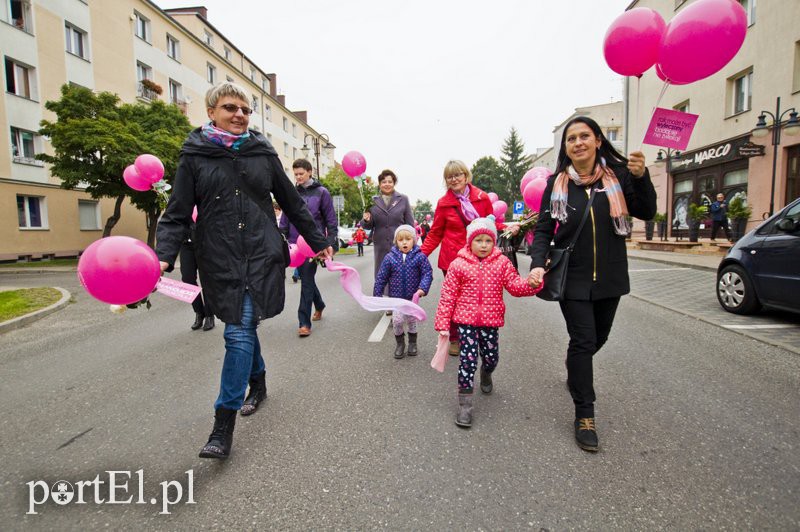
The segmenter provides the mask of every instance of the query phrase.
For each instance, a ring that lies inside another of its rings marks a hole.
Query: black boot
[[[396,348],[394,352],[394,359],[400,359],[405,356],[405,334],[395,335],[396,341]]]
[[[240,411],[242,416],[248,416],[254,413],[267,396],[267,392],[265,380],[265,372],[262,372],[254,377],[250,377],[249,384],[250,388],[248,394]]]
[[[459,427],[470,428],[472,424],[473,416],[473,394],[472,390],[466,391],[459,390],[458,395],[458,408],[455,422]]]
[[[408,333],[408,343],[407,356],[415,356],[418,354],[417,341],[417,333]]]
[[[200,329],[203,325],[204,315],[201,313],[195,313],[195,320],[193,324],[191,326],[191,330],[196,330]]]
[[[230,453],[232,445],[232,439],[235,426],[236,414],[238,411],[224,408],[218,408],[215,412],[215,417],[214,426],[207,443],[200,451],[199,457],[204,458],[226,459]]]
[[[578,446],[587,451],[593,452],[597,452],[599,448],[599,443],[595,425],[595,420],[592,416],[588,418],[576,418],[574,422],[575,430],[575,436]]]
[[[215,320],[213,315],[205,317],[205,319],[203,325],[203,330],[206,331],[213,329],[215,326]]]
[[[480,388],[483,394],[491,394],[493,389],[492,375],[488,372],[486,372],[483,366],[481,366],[480,373]]]

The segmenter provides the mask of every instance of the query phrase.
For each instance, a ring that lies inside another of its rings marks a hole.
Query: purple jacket
[[[387,282],[389,286],[389,296],[411,300],[413,295],[418,289],[422,289],[427,295],[432,283],[432,269],[427,257],[420,252],[420,248],[415,245],[407,255],[404,262],[402,253],[395,245],[386,255],[382,262],[375,281],[373,296],[382,297]]]
[[[329,191],[315,179],[307,188],[299,185],[295,187],[306,205],[320,231],[326,236],[328,243],[338,250],[338,220]],[[279,227],[290,243],[296,243],[299,233],[295,226],[289,223],[288,217],[282,215]]]

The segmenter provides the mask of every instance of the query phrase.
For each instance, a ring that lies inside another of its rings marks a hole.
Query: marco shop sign
[[[735,160],[750,156],[762,154],[764,153],[753,153],[748,148],[752,146],[748,137],[742,137],[740,138],[709,146],[690,152],[685,153],[674,159],[672,165],[672,173],[694,170]]]

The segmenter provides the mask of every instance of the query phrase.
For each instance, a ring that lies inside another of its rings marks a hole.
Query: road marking
[[[795,328],[799,326],[791,324],[764,324],[762,325],[723,325],[724,328],[741,330],[752,329],[780,329]]]
[[[384,313],[373,331],[369,337],[367,342],[381,342],[391,320],[391,316],[388,316]]]
[[[648,272],[665,271],[688,270],[692,268],[681,267],[679,268],[664,268],[642,269],[630,269],[629,272]]]

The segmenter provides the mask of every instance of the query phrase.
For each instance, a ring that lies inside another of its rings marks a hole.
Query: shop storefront
[[[727,202],[739,196],[747,203],[749,157],[764,156],[764,147],[750,142],[750,134],[671,157],[670,169],[671,179],[670,220],[671,229],[688,230],[686,215],[690,203],[709,206],[715,201],[717,193],[723,193]],[[711,225],[710,216],[701,226],[700,237],[710,237]]]

